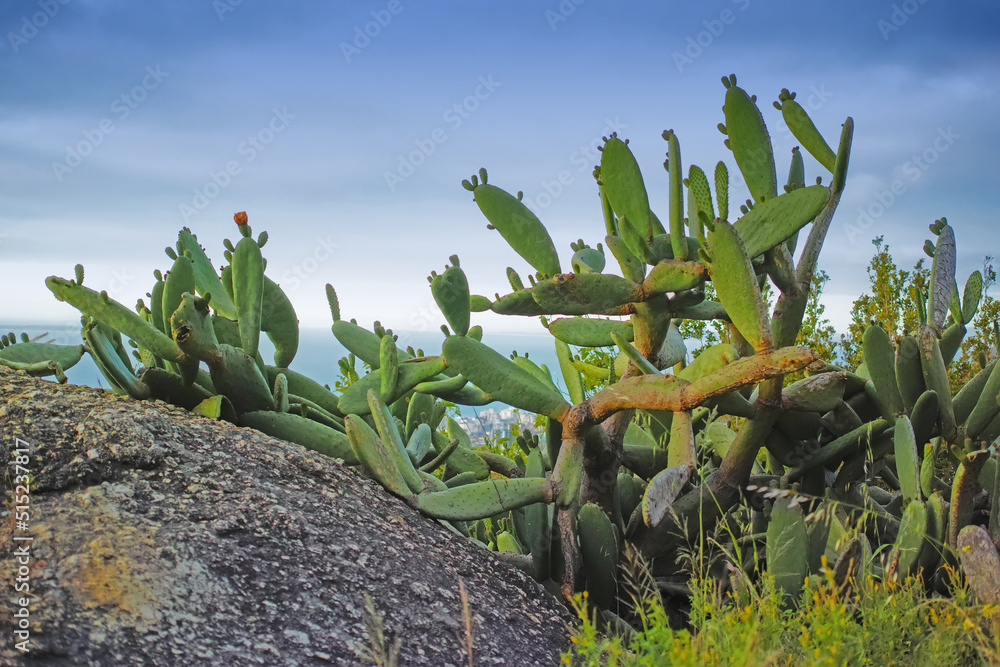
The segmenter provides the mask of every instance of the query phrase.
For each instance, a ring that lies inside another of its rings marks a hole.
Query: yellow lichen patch
[[[88,609],[104,608],[117,616],[126,615],[138,620],[154,621],[157,598],[156,585],[164,573],[155,571],[152,533],[123,522],[118,512],[101,498],[101,509],[93,516],[86,540],[62,563],[65,584],[79,605]],[[87,505],[93,503],[97,498],[86,498]]]
[[[125,612],[138,615],[154,600],[151,591],[144,583],[136,564],[122,547],[121,542],[104,534],[89,542],[84,552],[68,559],[67,564],[77,571],[69,579],[81,604],[88,609],[104,605],[113,605]]]

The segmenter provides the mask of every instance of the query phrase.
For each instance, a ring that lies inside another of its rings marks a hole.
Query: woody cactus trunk
[[[560,442],[548,442],[564,563],[563,590],[567,595],[586,584],[580,551],[586,554],[587,538],[578,534],[581,508],[592,503],[608,517],[622,519],[617,484],[621,465],[636,471],[638,459],[666,458],[666,486],[654,475],[642,504],[642,520],[630,519],[624,535],[648,558],[655,558],[678,546],[686,530],[705,530],[741,498],[759,451],[781,413],[782,377],[817,360],[809,349],[792,347],[799,329],[817,258],[845,182],[853,125],[850,118],[844,123],[838,153],[834,154],[790,94],[784,101],[785,118],[800,141],[830,173],[830,183],[805,187],[801,154],[794,152],[788,182],[780,196],[770,139],[755,99],[738,87],[734,76],[726,78],[725,125],[719,125],[753,197],[734,224],[729,222],[728,171],[721,161],[715,169],[716,200],[703,170],[693,165],[685,179],[678,138],[666,130],[669,203],[666,229],[651,210],[643,176],[626,142],[613,135],[605,140],[596,174],[607,234],[605,241],[621,268],[622,277],[602,274],[603,256],[589,248],[576,250],[573,273],[563,274],[552,242],[540,220],[517,198],[487,182],[486,170],[464,183],[491,224],[536,272],[529,290],[512,279],[515,291],[488,304],[495,313],[570,317],[545,322],[559,344],[617,345],[630,361],[619,380],[583,401],[575,366],[560,363],[574,404],[570,405],[532,376],[516,374],[513,362],[488,357],[473,343],[450,336],[443,351],[450,366],[492,395],[503,393],[507,402],[559,422],[547,432]],[[744,422],[718,467],[681,497],[671,498],[693,474],[699,462],[693,423],[705,420],[696,410],[720,401],[739,403]],[[711,348],[686,368],[677,326],[685,318],[722,318],[729,322],[735,344]],[[626,448],[627,433],[638,412],[649,419],[652,451]],[[774,313],[768,315],[759,287],[768,274],[781,291]],[[797,266],[790,257],[796,234],[813,223]],[[719,301],[705,301],[704,283],[711,280]],[[751,403],[740,391],[760,383]],[[590,316],[629,316],[629,323]]]
[[[650,209],[648,184],[626,140],[607,136],[595,171],[604,235],[597,247],[575,241],[567,274],[545,226],[520,199],[489,182],[485,168],[463,183],[488,221],[530,268],[527,285],[513,267],[506,270],[513,291],[490,298],[473,293],[457,256],[428,280],[447,323],[440,353],[398,348],[393,332],[343,319],[335,290],[327,285],[334,335],[351,353],[341,361],[345,386],[338,393],[291,369],[299,336],[295,311],[279,286],[266,276],[265,232],[253,239],[245,213],[236,215],[242,239],[225,243],[227,264],[219,273],[187,228],[167,253],[173,264],[134,311],[84,286],[82,266],[73,281],[51,276],[46,283],[56,296],[82,310],[86,348],[114,388],[140,399],[159,398],[274,435],[363,468],[391,493],[569,596],[586,589],[608,622],[620,621],[618,563],[629,545],[648,559],[661,589],[681,596],[687,576],[676,556],[721,523],[731,535],[718,577],[737,596],[763,566],[794,603],[808,574],[830,559],[841,582],[864,571],[880,576],[920,574],[930,586],[940,583],[941,565],[959,560],[982,596],[1000,595],[985,569],[1000,557],[992,545],[1000,530],[997,464],[990,445],[1000,433],[1000,370],[991,363],[953,398],[947,369],[978,306],[983,281],[974,274],[960,299],[954,277],[954,233],[943,219],[932,226],[933,279],[928,293],[911,295],[925,324],[896,344],[875,326],[865,336],[865,365],[853,371],[837,367],[796,343],[821,249],[845,185],[854,125],[847,117],[834,151],[787,89],[775,103],[791,132],[824,172],[807,186],[803,153],[792,149],[783,187],[762,113],[755,99],[726,76],[723,135],[752,198],[731,208],[728,167],[720,160],[710,177],[696,165],[684,170],[678,136],[666,130],[666,224]],[[544,433],[518,435],[519,453],[510,457],[476,448],[445,404],[482,405],[496,400],[544,417]],[[568,397],[558,390],[549,369],[515,353],[508,357],[483,343],[484,330],[471,321],[485,310],[509,316],[537,317],[552,335]],[[11,337],[0,343],[0,362],[28,364],[33,372],[49,373],[78,359],[83,349],[24,348]],[[691,320],[715,320],[728,328],[729,339],[690,360],[680,328]],[[594,365],[574,355],[573,347],[609,349],[607,366]],[[274,365],[265,364],[257,347],[262,330],[276,345]],[[778,292],[770,313],[762,291],[768,280]],[[600,380],[603,387],[588,394],[583,378]],[[372,369],[364,376],[354,370],[356,358]],[[789,385],[785,376],[802,371],[806,377]],[[613,258],[622,274],[604,273]]]

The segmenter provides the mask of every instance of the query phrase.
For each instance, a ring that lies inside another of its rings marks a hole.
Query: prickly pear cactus
[[[972,580],[995,553],[970,543],[969,526],[982,519],[983,489],[990,499],[989,538],[1000,537],[999,477],[992,444],[1000,434],[1000,370],[993,363],[952,396],[948,370],[982,296],[982,275],[972,275],[960,297],[955,280],[955,233],[943,218],[931,226],[932,281],[926,294],[914,295],[921,326],[895,342],[875,325],[864,335],[864,367],[841,369],[796,343],[820,252],[846,182],[853,132],[849,117],[831,144],[787,89],[775,104],[789,128],[824,172],[807,187],[803,153],[793,149],[783,189],[778,187],[778,164],[757,98],[724,77],[724,145],[753,199],[731,208],[727,161],[717,162],[712,179],[696,164],[684,171],[677,133],[664,131],[665,175],[644,174],[626,139],[606,137],[595,173],[603,238],[574,241],[563,259],[540,218],[482,170],[461,184],[522,266],[508,269],[509,294],[476,295],[457,256],[427,280],[445,321],[440,351],[404,349],[377,321],[371,330],[343,317],[335,289],[327,284],[333,335],[347,349],[342,390],[334,392],[290,368],[298,342],[298,325],[290,301],[266,273],[265,232],[254,239],[245,212],[235,215],[241,239],[224,244],[227,263],[218,273],[194,235],[182,229],[167,273],[157,272],[148,299],[132,310],[74,280],[52,277],[46,282],[56,296],[82,310],[86,348],[114,388],[138,398],[154,397],[269,433],[366,469],[387,491],[566,595],[585,590],[610,619],[629,612],[618,598],[618,564],[626,547],[639,551],[664,581],[685,576],[677,555],[722,524],[720,584],[759,578],[762,564],[794,605],[807,576],[831,562],[842,585],[856,575],[922,575],[928,583],[965,546],[979,554],[964,567]],[[446,418],[446,403],[476,407],[496,400],[541,417],[543,430],[517,436],[518,451],[502,455],[477,448],[455,419]],[[537,318],[553,337],[565,394],[544,365],[490,347],[475,317],[486,310],[502,315]],[[34,365],[36,372],[54,372],[79,358],[83,350],[30,349],[0,340],[0,363]],[[691,320],[717,320],[728,328],[731,338],[691,359],[680,331]],[[666,186],[670,200],[663,222],[650,207],[649,189]],[[266,364],[257,349],[261,331],[276,345],[274,365]],[[778,297],[772,309],[762,297],[768,282]],[[805,378],[786,385],[784,376],[804,371]],[[603,354],[584,358],[580,348],[598,348]],[[371,371],[354,370],[357,358]]]

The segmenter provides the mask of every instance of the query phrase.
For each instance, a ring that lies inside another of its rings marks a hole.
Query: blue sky
[[[872,237],[883,234],[904,269],[917,260],[930,222],[947,215],[958,235],[960,281],[1000,247],[993,189],[1000,138],[1000,7],[994,2],[924,0],[822,3],[719,0],[699,3],[577,0],[489,3],[390,0],[270,3],[224,0],[177,3],[100,0],[5,2],[0,10],[0,276],[2,321],[75,320],[75,310],[54,300],[42,283],[48,274],[71,276],[74,263],[85,264],[88,284],[131,306],[151,287],[153,269],[170,266],[162,250],[188,224],[220,264],[223,238],[236,236],[232,213],[246,209],[255,231],[268,230],[268,274],[286,288],[304,325],[329,325],[323,285],[335,284],[345,316],[402,330],[434,331],[441,323],[424,277],[458,253],[475,293],[508,292],[504,268],[528,269],[485,222],[461,181],[485,165],[494,184],[526,194],[568,264],[571,240],[601,241],[604,233],[592,172],[599,137],[617,129],[641,161],[654,209],[665,217],[667,193],[662,130],[677,130],[685,163],[735,165],[718,132],[724,91],[719,77],[736,72],[740,85],[760,98],[782,172],[796,141],[780,127],[780,113],[769,106],[784,86],[794,91],[834,146],[844,117],[852,115],[857,126],[848,186],[820,262],[832,278],[827,290],[828,315],[843,329],[851,301],[865,286]],[[479,315],[476,321],[495,331],[540,331],[536,320]],[[807,178],[823,172],[807,157]]]

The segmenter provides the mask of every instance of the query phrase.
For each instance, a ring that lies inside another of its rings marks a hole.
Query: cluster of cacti
[[[447,323],[440,355],[396,347],[396,338],[377,323],[372,332],[342,318],[335,291],[327,284],[335,337],[352,353],[340,366],[352,375],[355,356],[372,368],[338,394],[289,369],[299,337],[294,311],[281,289],[266,276],[261,250],[267,235],[252,239],[245,214],[236,214],[243,239],[228,246],[220,277],[189,230],[181,231],[172,265],[134,312],[74,280],[48,278],[50,290],[83,311],[86,347],[113,386],[138,398],[155,397],[249,426],[363,467],[381,484],[415,508],[480,541],[566,595],[585,589],[610,620],[618,610],[618,562],[627,542],[649,559],[663,591],[682,591],[684,574],[676,556],[721,524],[731,537],[721,578],[739,595],[759,556],[790,599],[827,557],[842,580],[859,572],[923,574],[932,582],[940,564],[957,552],[977,593],[997,597],[996,581],[983,572],[1000,559],[989,537],[997,538],[998,469],[988,447],[1000,433],[1000,370],[992,363],[954,397],[948,389],[947,368],[977,307],[983,282],[974,274],[960,299],[955,286],[954,234],[944,221],[936,222],[933,274],[920,329],[895,344],[876,326],[864,335],[865,366],[853,372],[823,362],[811,349],[795,346],[821,248],[845,184],[854,124],[848,117],[834,152],[787,89],[774,104],[801,145],[830,175],[806,186],[803,156],[796,147],[782,192],[765,122],[755,100],[730,77],[725,78],[724,135],[752,197],[730,223],[729,173],[723,161],[715,166],[712,182],[697,165],[683,171],[678,137],[666,130],[669,206],[665,226],[650,208],[646,183],[628,143],[613,135],[605,140],[596,174],[606,236],[594,249],[580,240],[572,244],[571,272],[564,274],[557,249],[541,221],[520,199],[490,183],[485,170],[463,182],[489,223],[532,268],[527,285],[513,268],[506,270],[513,291],[490,298],[473,294],[457,258],[428,281]],[[519,436],[521,454],[512,459],[475,448],[441,401],[473,406],[498,401],[545,417],[544,434]],[[485,345],[471,314],[482,311],[538,317],[554,338],[567,400],[546,368],[516,354],[509,358]],[[733,341],[709,348],[689,362],[679,327],[686,319],[725,321]],[[617,349],[615,361],[604,369],[579,360],[569,346]],[[276,348],[275,365],[266,365],[257,350],[260,331],[268,333]],[[761,289],[769,279],[779,294],[770,314]],[[607,385],[587,396],[582,377],[606,379]],[[134,369],[121,336],[130,339],[142,368]],[[807,377],[784,387],[784,376],[805,370]],[[622,275],[607,274],[607,248]],[[989,516],[990,535],[972,529]],[[705,300],[705,286],[710,280],[718,300]]]

